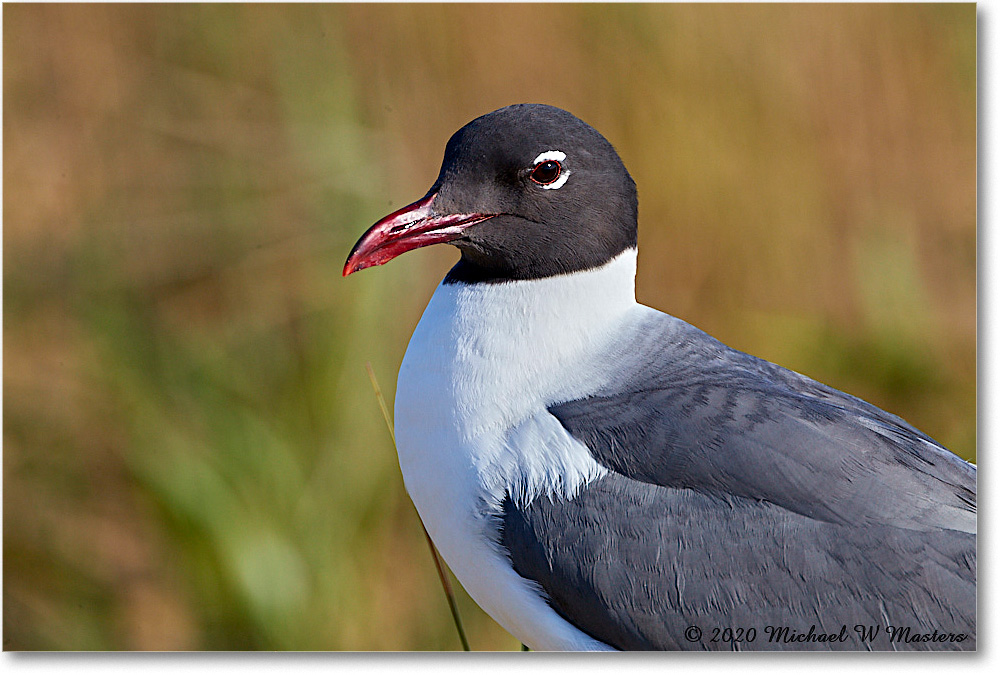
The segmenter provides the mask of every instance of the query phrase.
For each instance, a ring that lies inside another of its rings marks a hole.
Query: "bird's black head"
[[[448,143],[439,177],[425,197],[376,223],[357,243],[345,266],[345,275],[368,266],[381,264],[410,249],[446,241],[460,248],[463,257],[447,277],[452,283],[541,278],[599,266],[637,243],[637,200],[635,184],[611,144],[594,129],[566,111],[546,105],[511,105],[473,120],[454,134]]]

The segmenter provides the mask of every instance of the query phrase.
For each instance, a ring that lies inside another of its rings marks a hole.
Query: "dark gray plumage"
[[[540,584],[554,609],[590,635],[623,649],[975,649],[976,595],[976,470],[903,421],[863,401],[775,365],[731,349],[706,334],[669,315],[653,314],[631,333],[635,342],[618,346],[605,357],[623,365],[618,376],[590,398],[553,405],[549,411],[612,472],[570,500],[539,498],[522,510],[505,501],[500,540],[519,574]],[[763,632],[768,625],[805,633],[815,624],[817,632],[837,632],[847,625],[847,642],[773,642]],[[885,626],[967,635],[963,640],[939,642],[890,641]],[[713,627],[757,627],[755,641],[738,643],[710,640]],[[882,627],[873,641],[860,641],[855,625]],[[688,641],[683,631],[692,624],[704,630],[702,640]]]

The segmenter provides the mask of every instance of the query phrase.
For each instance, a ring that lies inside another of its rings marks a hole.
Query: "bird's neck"
[[[431,389],[446,391],[451,405],[470,412],[475,408],[481,412],[466,418],[503,424],[515,422],[525,411],[575,395],[593,374],[586,372],[586,365],[620,332],[624,316],[636,306],[634,287],[637,251],[631,247],[604,265],[584,271],[542,279],[491,284],[442,284],[436,291],[412,337],[400,376],[401,387],[409,374]]]

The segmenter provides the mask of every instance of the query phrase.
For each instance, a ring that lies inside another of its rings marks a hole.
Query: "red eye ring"
[[[531,180],[540,185],[548,185],[555,182],[560,176],[562,172],[562,164],[557,160],[551,158],[540,163],[534,167],[530,176]]]

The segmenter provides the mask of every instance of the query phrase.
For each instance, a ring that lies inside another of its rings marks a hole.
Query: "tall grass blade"
[[[463,626],[452,587],[435,546],[421,520],[420,522],[436,568],[464,651],[471,651]],[[387,405],[370,362],[366,362],[366,369],[390,434],[395,445],[394,429]]]

